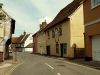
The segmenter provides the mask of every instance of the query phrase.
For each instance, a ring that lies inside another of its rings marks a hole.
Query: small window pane
[[[92,7],[96,7],[96,6],[100,5],[100,0],[93,0],[91,1],[92,3]]]
[[[63,48],[64,50],[65,55],[67,52],[67,44],[65,42],[63,47],[65,48]]]

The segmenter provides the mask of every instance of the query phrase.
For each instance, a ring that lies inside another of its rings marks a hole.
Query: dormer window
[[[91,4],[92,8],[94,8],[100,5],[100,0],[91,0]]]

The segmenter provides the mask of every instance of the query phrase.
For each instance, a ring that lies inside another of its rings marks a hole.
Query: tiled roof
[[[20,37],[12,37],[11,40],[12,44],[17,44],[18,42],[18,38]]]
[[[22,35],[23,38],[20,40],[20,44],[21,43],[25,42],[27,38],[28,38],[30,34],[25,34],[27,35]]]
[[[26,48],[33,48],[33,43],[31,43],[27,45]]]
[[[12,43],[15,44],[20,43],[24,43],[30,34],[25,34],[27,35],[22,35],[19,37],[12,37]]]
[[[73,12],[74,14],[74,11],[82,4],[80,3],[84,0],[74,0],[74,1],[61,10],[57,15],[52,22],[47,25],[47,27],[43,30],[46,30],[56,25],[61,22],[63,22],[63,21],[68,19],[68,15],[69,17]]]
[[[18,39],[17,41],[19,41],[16,43],[21,43],[21,41],[24,36],[25,35],[21,35]]]

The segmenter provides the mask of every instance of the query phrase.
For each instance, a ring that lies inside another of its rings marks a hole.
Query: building
[[[99,47],[100,43],[100,0],[84,0],[83,6],[84,8],[84,19],[85,31],[85,35],[84,33],[85,37],[85,54],[86,60],[90,61],[88,60],[100,61],[100,45]]]
[[[32,39],[30,39],[30,38],[28,39],[28,37],[30,36],[30,34],[26,34],[26,32],[23,32],[23,34],[19,36],[17,40],[17,45],[16,46],[18,46],[16,47],[18,52],[19,51],[19,52],[24,52],[25,48],[27,45],[32,42]],[[31,42],[30,41],[31,40]],[[28,40],[27,39],[28,39]],[[27,40],[27,41],[26,40]]]
[[[52,22],[48,24],[44,30],[46,34],[46,54],[49,55],[59,56],[64,57],[73,58],[80,57],[84,57],[82,56],[84,53],[84,49],[83,51],[84,45],[84,34],[83,36],[84,31],[83,18],[83,7],[82,0],[74,0],[74,1],[61,10],[57,15]]]
[[[23,52],[33,53],[33,43],[28,44],[25,48],[25,51]]]
[[[16,48],[17,47],[18,39],[20,37],[12,37],[11,40],[11,47],[15,47]]]
[[[47,25],[46,20],[44,23],[43,21],[41,25],[40,23],[40,29],[37,33],[33,35],[33,47],[34,45],[33,49],[34,47],[33,51],[35,51],[35,53],[42,54],[46,54],[46,38],[45,34],[44,29]]]
[[[25,47],[34,41],[33,40],[33,39],[31,34],[26,35],[27,37],[25,41],[24,46]]]
[[[9,57],[9,46],[11,43],[11,39],[13,32],[14,34],[15,26],[15,20],[10,17],[2,8],[2,6],[0,6],[1,7],[0,10],[0,61],[4,61],[4,59],[8,59]]]
[[[40,29],[38,33],[38,37],[37,41],[39,41],[37,43],[38,53],[42,54],[46,54],[46,38],[44,30],[43,30],[47,25],[46,20],[44,23],[43,21],[41,25],[40,23]]]
[[[27,51],[32,52],[33,50],[33,45],[32,47],[33,41],[33,39],[31,34],[30,34],[25,41],[24,46],[25,50],[24,48],[24,52],[29,52]]]
[[[32,35],[33,39],[33,53],[37,53],[37,41],[38,37],[37,33],[39,32],[35,33],[36,34]]]
[[[18,38],[20,37],[12,37],[11,39],[11,43],[16,45],[17,41],[18,43]]]

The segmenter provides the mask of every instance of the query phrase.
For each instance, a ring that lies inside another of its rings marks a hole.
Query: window
[[[92,9],[93,8],[97,6],[100,5],[100,0],[91,0]]]
[[[59,53],[59,45],[60,44],[56,43],[56,53]]]
[[[59,36],[63,35],[62,34],[62,27],[60,25],[59,30]]]
[[[58,31],[59,31],[57,27],[55,29],[55,36],[58,36]]]
[[[67,44],[65,42],[63,45],[64,54],[68,53],[67,52]]]
[[[55,33],[53,28],[52,33],[52,38],[56,37],[55,36]]]

